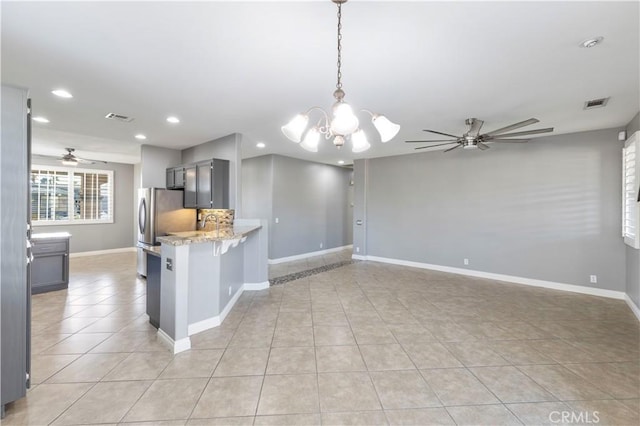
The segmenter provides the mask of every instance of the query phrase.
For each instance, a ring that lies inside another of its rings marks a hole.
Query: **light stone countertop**
[[[210,231],[197,231],[175,232],[169,232],[167,236],[157,238],[158,241],[165,244],[176,246],[219,241],[224,241],[241,239],[250,233],[261,228],[261,226],[235,226],[231,227],[222,227],[216,230]]]
[[[161,246],[140,245],[137,246],[141,248],[146,252],[146,253],[160,257],[161,257]]]
[[[31,235],[31,239],[47,239],[66,238],[70,238],[71,236],[72,235],[68,232],[52,232],[50,233],[35,233]]]

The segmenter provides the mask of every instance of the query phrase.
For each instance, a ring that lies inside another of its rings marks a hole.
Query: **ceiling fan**
[[[43,155],[38,155],[41,157],[57,158],[63,165],[71,166],[75,166],[79,163],[84,164],[91,164],[100,163],[107,164],[107,162],[102,160],[85,159],[77,156],[72,153],[76,150],[73,148],[64,148],[68,152],[60,157],[56,157]]]
[[[467,118],[464,123],[469,127],[468,131],[461,136],[459,136],[432,130],[425,130],[423,131],[450,137],[454,139],[405,141],[407,143],[437,143],[439,144],[419,147],[415,148],[416,150],[454,144],[456,145],[442,152],[447,152],[455,149],[461,147],[465,149],[478,149],[485,150],[491,147],[486,142],[507,143],[524,143],[529,141],[529,139],[512,139],[512,137],[529,135],[552,132],[553,128],[548,128],[517,132],[511,133],[506,133],[532,124],[539,123],[538,119],[533,118],[510,125],[484,134],[480,134],[484,121],[474,118]]]

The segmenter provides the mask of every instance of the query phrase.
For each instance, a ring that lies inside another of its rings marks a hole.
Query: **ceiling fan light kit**
[[[333,138],[333,144],[340,149],[348,139],[352,144],[352,152],[357,153],[367,151],[371,146],[363,130],[359,128],[360,123],[351,106],[344,101],[345,93],[342,89],[341,59],[342,49],[342,37],[341,6],[348,0],[330,0],[338,6],[337,47],[337,84],[333,95],[336,100],[331,111],[331,117],[323,108],[315,106],[308,109],[305,113],[296,115],[289,123],[281,127],[281,130],[286,137],[295,143],[299,143],[302,148],[311,152],[317,152],[321,136],[329,139]],[[361,110],[371,115],[373,125],[379,133],[383,144],[394,138],[400,130],[400,126],[392,122],[383,115],[366,110]],[[309,123],[309,114],[315,110],[320,111],[322,115],[318,123],[305,132]]]
[[[68,152],[61,157],[55,157],[60,160],[63,165],[68,166],[76,166],[80,163],[87,164],[91,164],[100,163],[107,164],[107,162],[102,160],[98,160],[86,159],[78,157],[74,154],[75,150],[74,148],[64,148]]]
[[[529,135],[552,132],[555,128],[548,128],[517,132],[507,133],[519,128],[538,123],[539,119],[533,118],[516,123],[482,134],[479,133],[485,121],[474,118],[469,118],[465,120],[465,124],[469,126],[469,130],[461,136],[441,132],[432,130],[425,130],[423,131],[449,137],[454,139],[407,141],[404,142],[408,143],[438,143],[435,145],[430,145],[414,148],[417,150],[455,144],[456,145],[443,151],[445,153],[460,147],[471,150],[476,149],[485,150],[491,147],[486,142],[497,143],[526,143],[530,139],[511,139],[511,137]]]

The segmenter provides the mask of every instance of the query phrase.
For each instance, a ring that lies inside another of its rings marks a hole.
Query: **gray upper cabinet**
[[[180,166],[182,167],[177,167],[173,169],[174,171],[174,187],[177,188],[184,188],[185,182],[185,171],[184,167]]]
[[[180,189],[184,188],[185,184],[185,169],[182,165],[178,167],[175,167],[166,169],[166,189]]]
[[[171,189],[175,188],[174,168],[168,168],[170,169],[166,169],[166,187],[167,189]]]
[[[196,164],[197,172],[196,170],[197,178],[197,208],[206,209],[213,208],[212,191],[213,164],[210,160],[208,161],[200,162]]]
[[[197,188],[196,165],[184,166],[184,204],[183,204],[185,208],[196,208],[197,198]]]
[[[213,159],[188,165],[167,169],[167,188],[171,189],[180,188],[184,188],[184,208],[190,208],[208,209],[215,208],[229,208],[229,160]],[[178,186],[179,179],[182,183],[182,186]],[[169,183],[173,184],[170,188]],[[180,170],[180,173],[175,171]]]
[[[212,159],[211,194],[211,208],[222,209],[229,209],[229,160]]]

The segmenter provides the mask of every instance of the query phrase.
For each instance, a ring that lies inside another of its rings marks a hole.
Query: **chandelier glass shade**
[[[336,101],[333,106],[330,114],[320,107],[314,106],[304,113],[296,115],[289,123],[281,127],[282,132],[287,138],[296,143],[300,143],[301,147],[311,152],[317,152],[319,143],[323,135],[325,139],[333,139],[333,144],[340,149],[348,139],[352,143],[352,152],[357,153],[364,152],[371,147],[364,132],[360,127],[360,121],[349,104],[344,101],[345,93],[342,89],[341,59],[342,41],[341,5],[348,0],[330,0],[337,4],[338,10],[338,43],[337,80],[336,89],[333,94]],[[366,110],[361,110],[371,115],[372,123],[380,135],[382,143],[386,143],[395,137],[400,130],[400,126],[392,122],[383,115]],[[318,123],[307,130],[311,112],[316,110],[321,112],[321,117]]]

